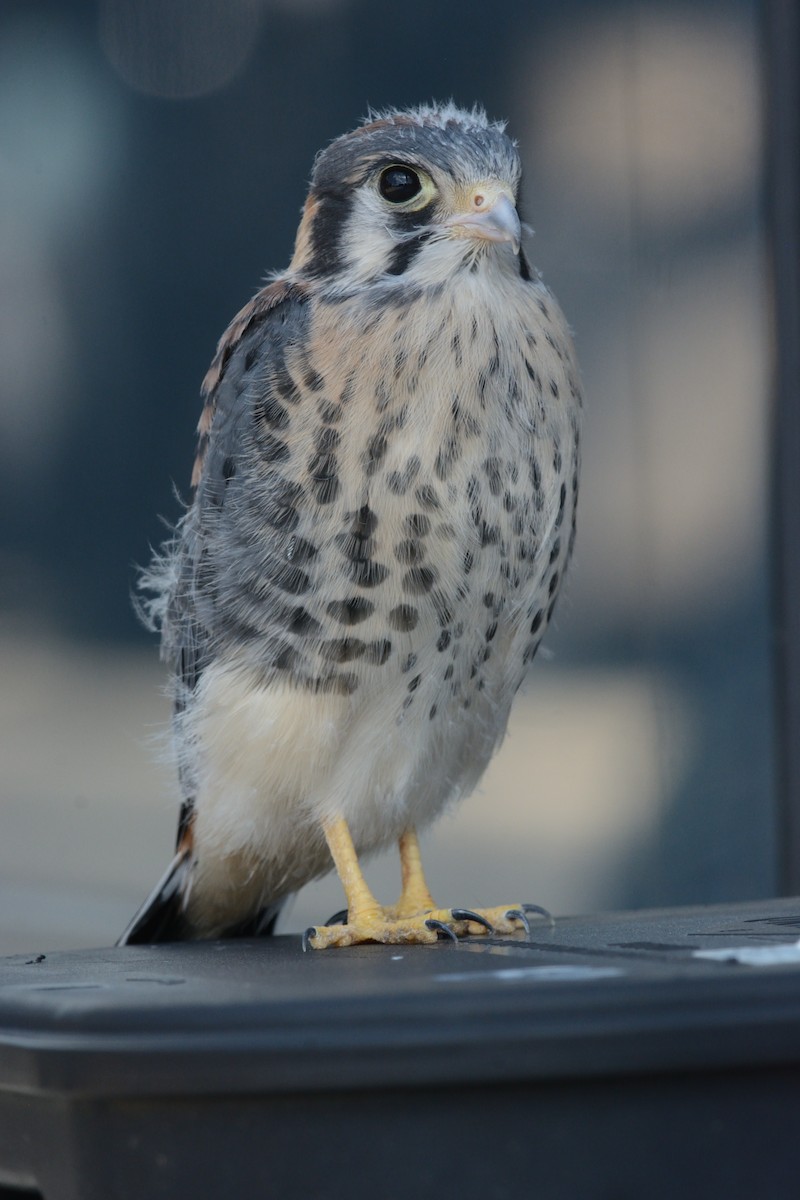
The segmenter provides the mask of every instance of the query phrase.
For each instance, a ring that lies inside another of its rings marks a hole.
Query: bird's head
[[[333,142],[317,156],[292,264],[294,271],[346,287],[398,276],[419,284],[437,283],[493,254],[510,271],[528,275],[520,250],[521,223],[516,208],[521,170],[518,152],[500,124],[489,122],[481,110],[463,111],[451,104],[380,115]]]

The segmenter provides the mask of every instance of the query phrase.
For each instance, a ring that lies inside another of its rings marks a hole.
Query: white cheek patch
[[[343,233],[341,247],[349,282],[362,282],[376,277],[385,271],[396,242],[390,227],[390,217],[379,197],[368,185],[354,193],[352,209]]]

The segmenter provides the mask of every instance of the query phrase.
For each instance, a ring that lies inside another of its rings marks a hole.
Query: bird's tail
[[[117,942],[117,946],[186,940],[192,936],[190,925],[183,911],[183,897],[188,880],[191,859],[187,849],[181,849],[176,854],[164,875],[134,916]]]
[[[187,891],[191,866],[191,850],[185,845],[176,854],[164,875],[134,916],[117,942],[116,946],[184,941],[205,936],[191,925],[184,910],[184,897]],[[274,933],[278,917],[285,902],[284,898],[265,906],[244,920],[206,936],[226,938],[265,937]]]

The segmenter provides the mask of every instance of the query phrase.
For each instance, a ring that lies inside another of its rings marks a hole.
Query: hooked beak
[[[521,225],[513,200],[507,191],[488,186],[477,188],[471,197],[469,211],[456,215],[443,222],[446,227],[452,229],[455,235],[489,241],[510,243],[516,255],[520,251]]]

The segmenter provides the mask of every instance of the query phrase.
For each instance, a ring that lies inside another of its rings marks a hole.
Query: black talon
[[[440,938],[443,936],[455,942],[458,940],[456,934],[448,925],[441,921],[434,919],[426,919],[425,924],[426,928],[436,931]]]
[[[339,911],[328,918],[326,925],[347,924],[348,922],[348,909]]]
[[[452,919],[459,921],[468,921],[476,923],[482,926],[490,933],[494,933],[494,928],[490,922],[480,914],[470,910],[461,908],[457,909],[451,909]]]
[[[548,921],[551,926],[555,926],[555,919],[549,910],[539,905],[526,903],[521,905],[522,910],[526,913],[534,913],[543,917]]]
[[[530,924],[524,911],[517,909],[509,909],[504,915],[506,920],[516,920],[521,923],[525,931],[526,937],[530,937]]]
[[[310,948],[311,940],[316,937],[317,933],[316,927],[307,927],[302,936],[302,949],[304,953]]]

